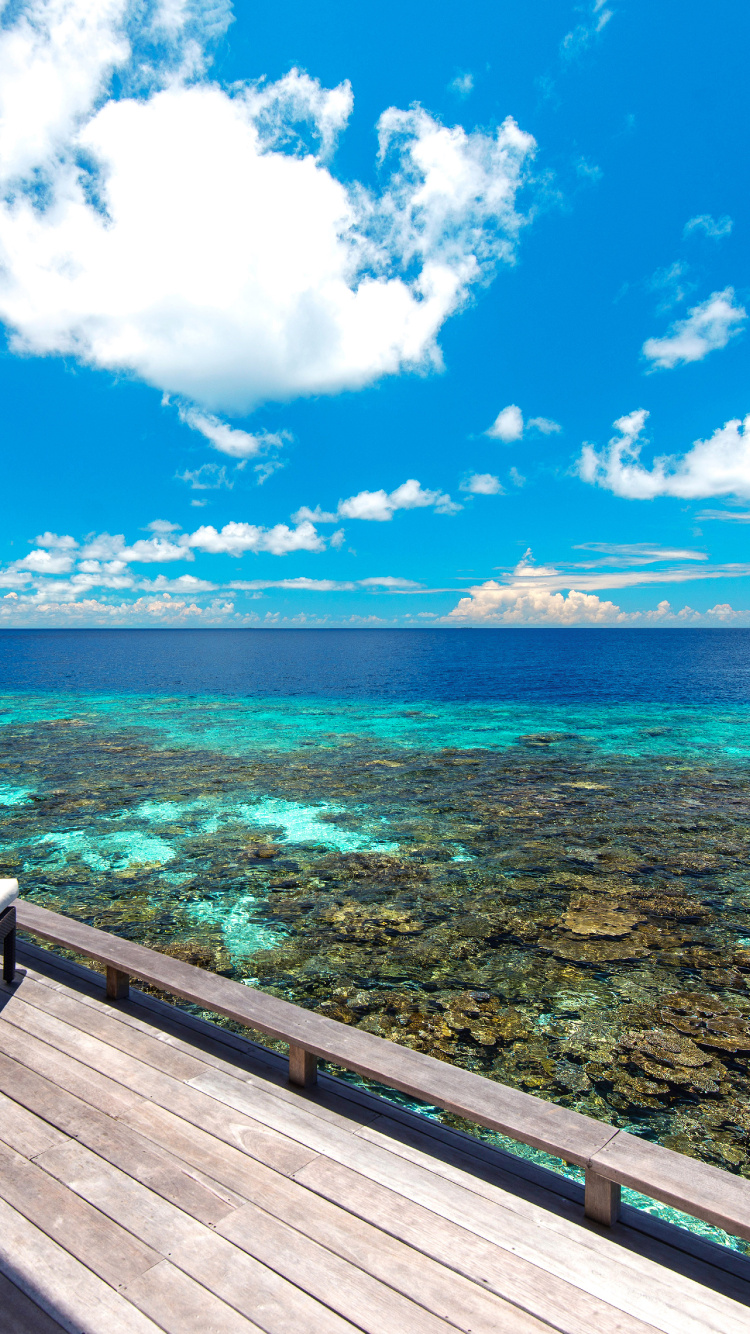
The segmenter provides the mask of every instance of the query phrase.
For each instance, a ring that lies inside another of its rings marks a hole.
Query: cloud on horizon
[[[674,613],[668,601],[662,601],[655,610],[625,612],[613,601],[599,598],[596,591],[655,584],[678,583],[707,579],[748,577],[750,564],[669,567],[659,570],[621,570],[584,573],[579,566],[566,569],[535,565],[529,550],[515,568],[500,580],[492,579],[471,587],[442,621],[447,623],[538,625],[646,625],[667,620],[680,624],[704,620],[704,616],[688,607]],[[704,613],[709,617],[717,616],[722,620],[745,618],[750,624],[750,611],[734,611],[729,604],[722,604]],[[704,559],[703,553],[688,552],[690,559]],[[668,560],[673,553],[665,548],[659,558]]]

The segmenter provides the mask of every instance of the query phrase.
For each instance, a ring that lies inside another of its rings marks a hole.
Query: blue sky
[[[713,5],[638,0],[586,3],[307,4],[100,0],[38,0],[9,7],[0,34],[0,299],[4,477],[0,625],[750,625],[750,398],[748,391],[747,7],[725,0]]]

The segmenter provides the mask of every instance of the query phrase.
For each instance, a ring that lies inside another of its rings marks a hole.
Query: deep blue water
[[[368,699],[465,701],[636,702],[680,704],[745,704],[750,702],[750,629],[699,629],[265,630],[157,630],[21,630],[0,632],[0,690],[202,694],[238,696],[312,696]]]

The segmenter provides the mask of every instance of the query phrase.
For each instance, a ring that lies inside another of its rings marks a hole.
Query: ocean
[[[750,1173],[750,873],[750,631],[744,630],[174,630],[8,631],[0,632],[0,876],[15,876],[33,901],[620,1126],[734,1172]],[[674,1212],[631,1194],[631,1201],[669,1218]],[[740,1246],[700,1223],[704,1233]]]

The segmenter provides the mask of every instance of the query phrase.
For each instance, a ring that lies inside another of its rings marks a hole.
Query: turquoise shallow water
[[[750,843],[750,705],[721,703],[374,700],[344,698],[7,691],[0,699],[2,867],[37,901],[218,969],[228,975],[474,1068],[735,1170],[749,1170],[746,1111],[750,1080],[750,880],[746,873]],[[733,1246],[733,1240],[628,1191],[628,1201]],[[567,1167],[495,1136],[505,1147],[575,1176]],[[678,1049],[648,1046],[654,1030]]]
[[[421,700],[402,705],[389,701],[302,697],[230,700],[221,695],[165,696],[142,694],[115,695],[65,692],[34,695],[13,692],[0,695],[0,722],[24,723],[76,716],[100,727],[146,727],[153,733],[153,745],[213,749],[233,754],[247,754],[256,751],[293,751],[306,744],[331,748],[364,743],[435,750],[447,748],[504,749],[530,734],[556,732],[612,755],[741,764],[750,762],[750,704],[688,706],[645,701],[574,703]]]

